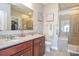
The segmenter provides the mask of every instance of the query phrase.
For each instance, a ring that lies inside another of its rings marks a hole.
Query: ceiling
[[[79,6],[79,3],[59,3],[59,6],[60,10],[63,10],[71,8],[77,6]]]

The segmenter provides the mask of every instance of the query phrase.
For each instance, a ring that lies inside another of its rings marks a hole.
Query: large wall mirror
[[[17,3],[15,4],[3,3],[1,4],[0,2],[0,7],[1,5],[0,10],[0,31],[7,30],[33,30],[33,10],[22,4]]]
[[[33,30],[33,11],[29,8],[28,7],[24,8],[23,7],[21,8],[17,6],[13,5],[11,5],[11,30]],[[22,10],[22,8],[23,8],[23,9]]]

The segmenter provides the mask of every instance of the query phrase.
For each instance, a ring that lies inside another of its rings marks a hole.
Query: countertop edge
[[[19,43],[9,45],[5,47],[0,47],[0,51],[11,47],[24,43],[35,39],[42,37],[44,37],[44,35],[41,35],[41,36],[28,40],[21,42],[17,42]]]

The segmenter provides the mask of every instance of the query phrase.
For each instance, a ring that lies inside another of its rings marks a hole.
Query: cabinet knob
[[[42,45],[41,43],[40,46]]]
[[[21,56],[23,56],[22,54]]]

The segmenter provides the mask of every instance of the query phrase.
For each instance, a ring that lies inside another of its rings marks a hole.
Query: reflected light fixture
[[[32,3],[23,3],[25,6],[32,9]]]

